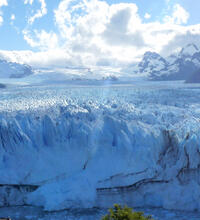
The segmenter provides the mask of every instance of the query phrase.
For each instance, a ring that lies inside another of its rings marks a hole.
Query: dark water
[[[71,210],[67,210],[55,212],[44,212],[41,208],[25,207],[13,207],[9,208],[0,208],[0,217],[9,217],[13,220],[64,220],[62,219],[71,220],[100,220],[103,215],[107,212],[107,210],[97,209],[89,209]],[[162,209],[137,209],[137,211],[143,211],[148,215],[152,215],[155,220],[200,220],[200,213],[198,212],[171,211]]]

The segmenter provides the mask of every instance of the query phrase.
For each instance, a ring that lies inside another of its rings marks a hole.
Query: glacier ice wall
[[[0,193],[4,199],[0,205],[13,205],[10,201],[14,201],[18,204],[29,204],[43,207],[47,210],[58,210],[66,208],[83,207],[107,207],[115,203],[125,203],[132,206],[146,206],[161,207],[171,209],[200,210],[200,139],[199,135],[200,129],[199,125],[200,119],[199,102],[200,92],[199,88],[173,88],[169,89],[157,87],[156,89],[148,88],[117,87],[113,88],[67,88],[42,88],[33,93],[32,88],[22,89],[16,94],[8,90],[3,92],[0,101],[1,105],[0,122]]]

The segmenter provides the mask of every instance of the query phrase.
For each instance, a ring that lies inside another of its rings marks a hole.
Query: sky
[[[183,47],[190,43],[194,43],[200,46],[200,18],[199,14],[200,4],[200,0],[0,0],[0,57],[12,61],[29,64],[35,66],[120,66],[130,64],[139,61],[146,51],[153,51],[159,53],[163,56],[167,56],[178,51]]]

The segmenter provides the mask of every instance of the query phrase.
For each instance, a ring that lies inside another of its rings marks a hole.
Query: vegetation
[[[115,203],[114,208],[109,209],[109,214],[108,214],[101,219],[104,220],[153,220],[151,216],[144,216],[144,213],[142,212],[136,212],[132,210],[133,209],[126,206],[122,207],[120,205],[116,204]]]

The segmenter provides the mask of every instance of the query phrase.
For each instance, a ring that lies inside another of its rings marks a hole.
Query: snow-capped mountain
[[[145,75],[154,74],[156,75],[158,73],[163,72],[167,70],[167,61],[157,53],[153,52],[146,52],[143,57],[142,61],[138,63],[138,64],[135,68],[134,72],[137,73],[141,73]]]
[[[200,52],[198,47],[194,44],[188,44],[186,47],[182,48],[181,52],[180,50],[180,55],[183,56],[192,56],[196,53]]]
[[[134,68],[133,72],[139,74],[145,75],[149,77],[150,79],[155,80],[183,80],[188,79],[191,74],[195,71],[200,68],[200,50],[196,45],[192,44],[188,44],[186,47],[182,48],[182,49],[177,55],[173,54],[168,57],[165,58],[154,52],[146,52],[143,57],[142,61],[137,64]]]
[[[25,77],[29,75],[33,74],[32,68],[30,66],[22,64],[11,62],[9,62],[5,60],[0,60],[0,78],[20,78]]]

